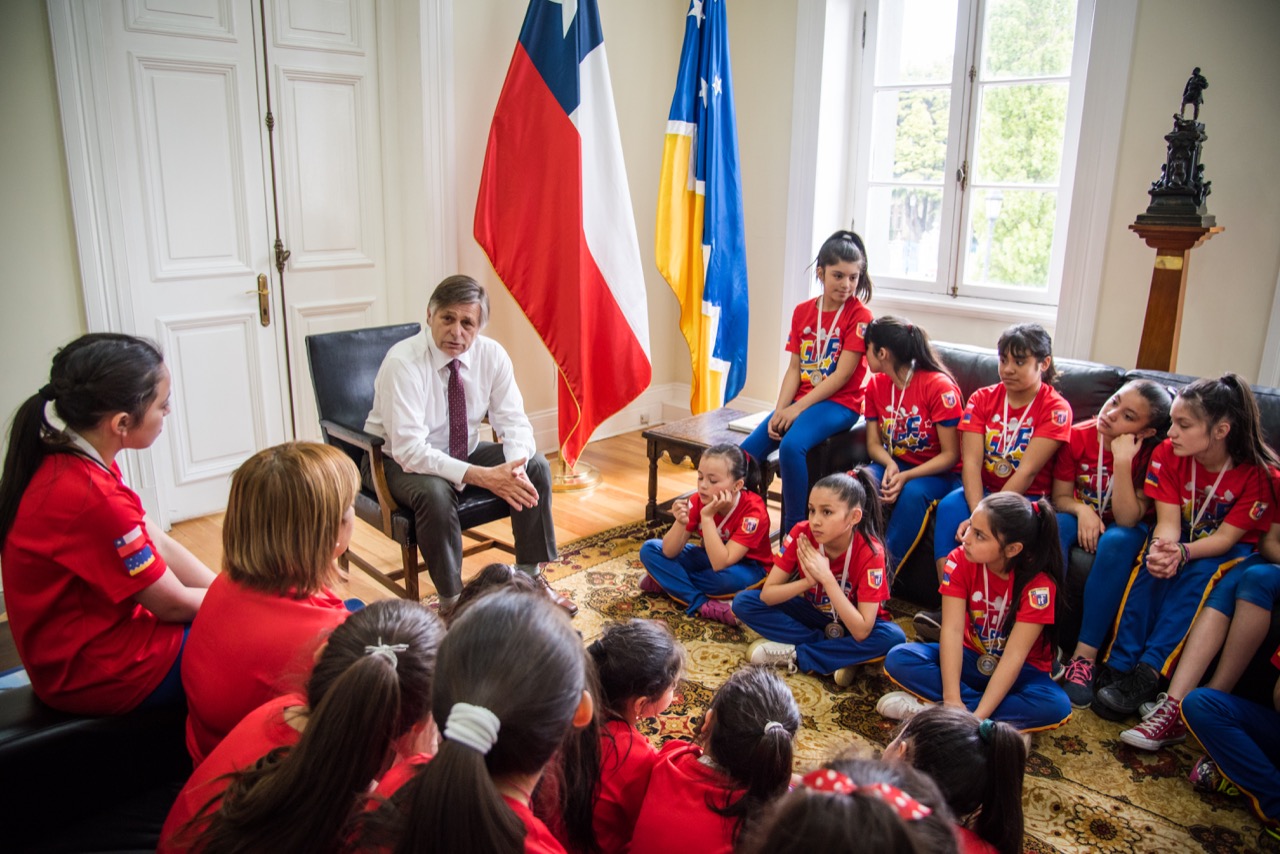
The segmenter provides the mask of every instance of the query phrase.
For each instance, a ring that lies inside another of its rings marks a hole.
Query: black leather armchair
[[[364,484],[355,502],[355,515],[397,543],[401,550],[402,567],[388,574],[350,550],[340,559],[345,569],[351,562],[400,597],[420,599],[418,574],[426,567],[419,563],[413,510],[399,507],[391,496],[385,477],[383,461],[383,439],[363,431],[363,427],[373,402],[375,377],[391,345],[420,332],[419,323],[406,324],[306,336],[306,346],[322,432],[326,443],[339,447],[358,464],[368,455],[373,489]],[[465,535],[476,542],[464,550],[464,555],[494,547],[513,553],[512,545],[474,534],[468,529],[507,517],[510,509],[506,502],[486,491],[468,485],[459,496],[459,517]]]

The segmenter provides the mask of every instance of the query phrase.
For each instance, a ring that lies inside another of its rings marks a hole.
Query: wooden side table
[[[647,522],[670,521],[673,517],[670,511],[671,501],[659,505],[657,501],[657,471],[658,463],[664,452],[673,463],[679,464],[688,458],[697,467],[703,451],[716,444],[727,443],[739,445],[747,438],[747,434],[729,429],[728,423],[749,413],[729,408],[722,408],[717,410],[655,427],[643,432],[642,436],[646,439],[649,468],[648,495],[645,518]],[[765,461],[757,461],[761,464],[762,492],[767,495],[775,474],[773,466]]]

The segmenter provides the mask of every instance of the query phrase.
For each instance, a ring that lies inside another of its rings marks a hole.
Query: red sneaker
[[[737,626],[739,622],[733,613],[729,601],[709,599],[699,607],[698,613],[701,617],[731,626]]]
[[[1148,718],[1136,727],[1122,732],[1120,738],[1125,743],[1143,750],[1154,751],[1168,745],[1183,742],[1187,735],[1187,729],[1181,718],[1180,700],[1161,693],[1157,699],[1156,707]]]

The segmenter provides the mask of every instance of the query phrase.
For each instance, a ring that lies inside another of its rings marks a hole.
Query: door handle
[[[260,274],[257,278],[257,289],[245,291],[246,295],[256,294],[258,298],[259,315],[260,323],[263,327],[269,327],[270,323],[270,293],[268,287],[268,278],[266,274]]]

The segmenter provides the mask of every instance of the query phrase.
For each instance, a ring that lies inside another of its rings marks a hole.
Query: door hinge
[[[972,84],[976,79],[976,65],[971,65],[968,76]]]
[[[273,114],[269,111],[265,114],[265,125],[269,133],[273,132],[275,122]]]

